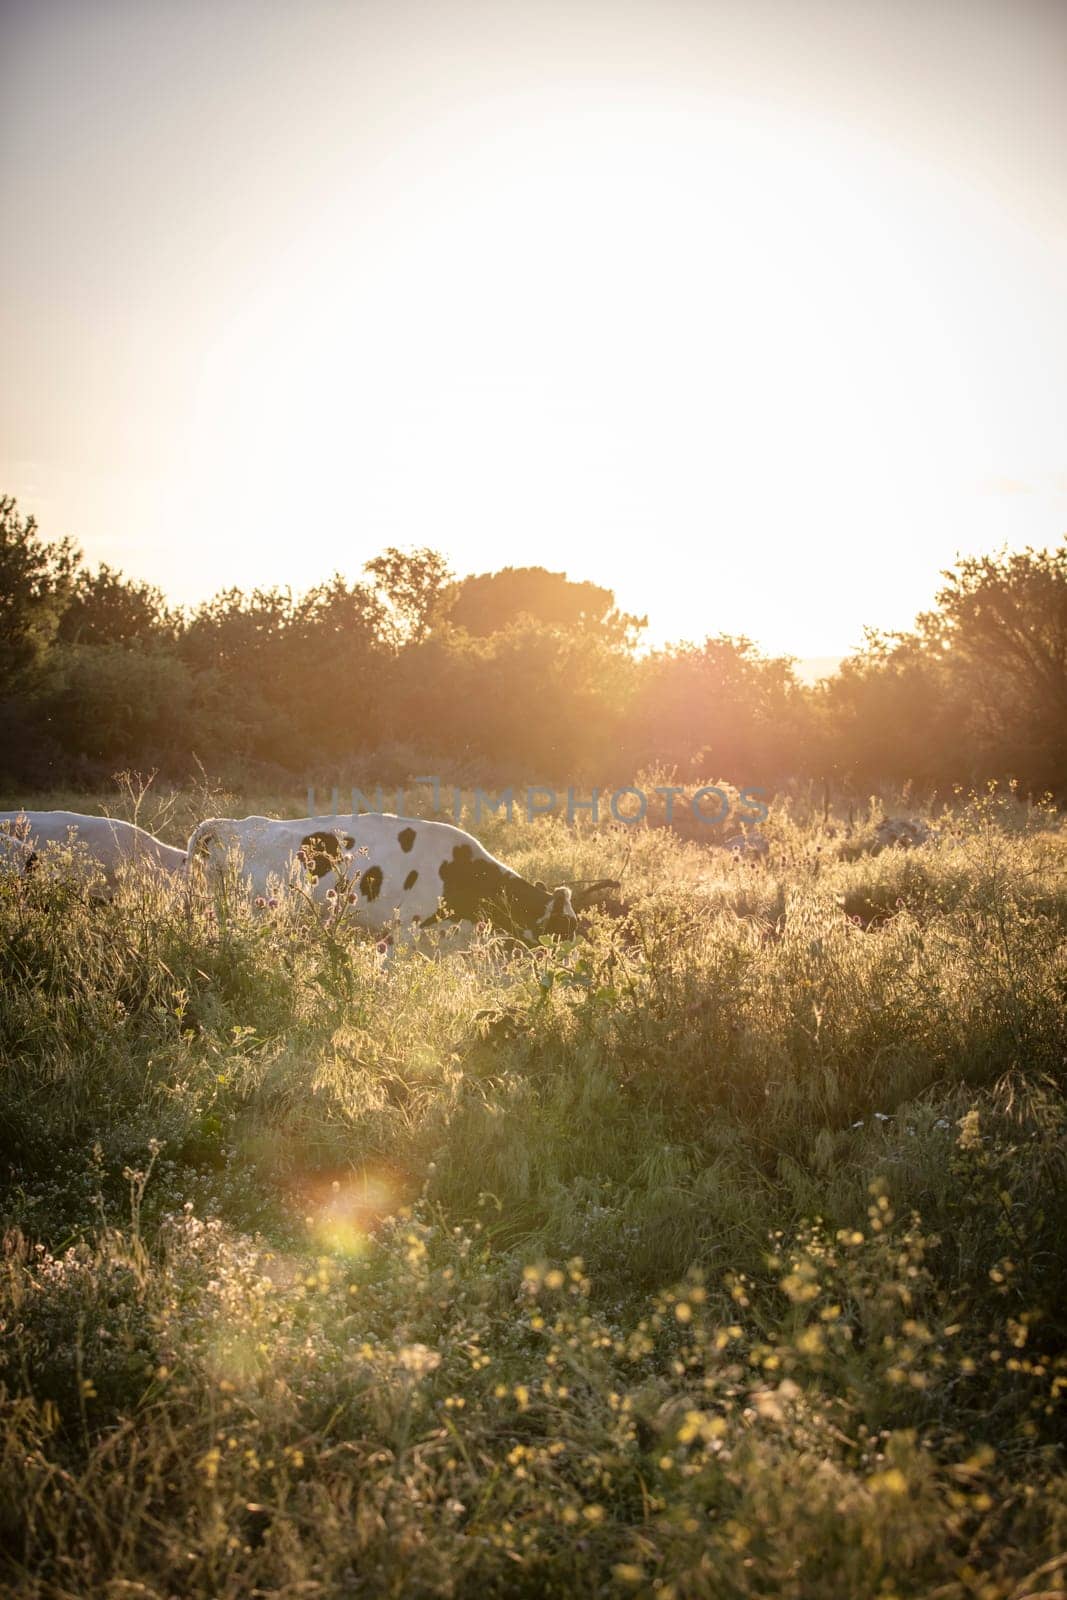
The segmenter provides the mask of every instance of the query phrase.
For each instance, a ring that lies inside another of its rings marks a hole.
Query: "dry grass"
[[[1010,1600],[1064,1589],[1067,1506],[1061,1449],[1067,1380],[1065,836],[1056,818],[995,794],[959,806],[922,850],[865,854],[796,804],[771,815],[769,861],[752,865],[662,831],[485,827],[488,845],[544,880],[616,875],[624,851],[629,922],[600,917],[588,942],[511,957],[489,938],[439,962],[405,951],[385,965],[371,944],[293,903],[268,916],[130,882],[112,906],[87,906],[75,879],[0,883],[0,1130],[5,1238],[0,1305],[0,1581],[11,1596],[480,1595],[830,1596]],[[203,797],[171,800],[174,839]]]

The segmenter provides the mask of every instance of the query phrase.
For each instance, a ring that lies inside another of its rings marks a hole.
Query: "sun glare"
[[[961,282],[958,269],[980,220],[981,197],[950,192],[933,176],[818,125],[779,121],[743,101],[723,110],[581,91],[511,116],[506,135],[493,137],[491,106],[441,153],[413,139],[407,161],[418,182],[364,173],[334,198],[320,228],[290,246],[204,363],[184,465],[188,497],[172,507],[174,531],[205,516],[227,529],[226,553],[212,561],[211,582],[244,583],[255,572],[297,583],[354,567],[372,546],[423,539],[474,569],[528,561],[611,581],[625,606],[650,613],[655,637],[752,630],[771,647],[811,648],[852,635],[857,569],[892,605],[899,584],[883,553],[918,518],[952,540],[951,503],[963,493],[979,503],[983,462],[996,458],[996,400],[977,402],[983,355],[966,336],[1003,261],[987,260]],[[806,617],[797,619],[797,585],[804,583]],[[186,577],[199,594],[207,574]]]
[[[903,102],[876,57],[877,31],[827,41],[845,52],[785,58],[797,16],[725,6],[716,19],[628,10],[609,38],[578,8],[486,22],[454,6],[420,18],[318,15],[323,35],[277,20],[255,39],[257,72],[230,36],[190,41],[161,14],[130,44],[161,73],[161,107],[103,101],[92,77],[73,83],[94,140],[63,188],[84,308],[75,328],[61,309],[39,331],[53,366],[28,363],[7,484],[47,526],[188,604],[230,585],[312,584],[337,569],[352,577],[387,544],[437,547],[460,574],[534,563],[613,586],[624,609],[650,615],[650,640],[744,632],[766,648],[806,654],[848,649],[866,624],[907,627],[957,553],[1056,542],[1067,508],[1059,419],[1067,408],[1063,230],[1041,198],[1052,172],[1003,144],[998,170],[974,127],[964,139],[929,62]],[[52,172],[66,149],[27,92],[22,119],[27,206],[40,207],[34,162]],[[133,210],[105,189],[110,229],[84,211],[129,124],[144,140],[126,137]],[[160,64],[169,54],[203,75],[199,120]],[[38,277],[11,299],[32,322]]]

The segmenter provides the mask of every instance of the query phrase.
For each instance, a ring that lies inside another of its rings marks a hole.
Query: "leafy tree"
[[[453,574],[441,554],[426,547],[407,553],[390,546],[379,556],[366,563],[364,570],[370,577],[389,608],[394,642],[398,645],[408,640],[419,644],[442,617],[445,597]]]
[[[957,706],[952,684],[943,664],[915,634],[868,631],[864,648],[842,662],[836,674],[815,687],[813,694],[817,735],[811,750],[811,765],[816,774],[852,790],[870,791],[884,782],[900,783],[908,779],[929,788],[947,780],[971,778],[971,753],[960,739],[965,723]]]
[[[52,734],[59,739],[65,752],[90,763],[103,763],[108,776],[117,765],[146,766],[167,758],[187,760],[193,737],[193,685],[190,673],[171,648],[165,646],[131,649],[119,643],[58,645],[51,654],[40,700]]]
[[[62,642],[88,644],[127,644],[174,637],[176,618],[168,609],[161,591],[149,584],[129,579],[102,563],[96,572],[79,571],[59,621],[57,636]]]
[[[389,617],[383,602],[370,586],[358,583],[350,584],[338,573],[327,582],[313,587],[295,603],[286,636],[283,703],[301,730],[301,741],[306,747],[305,763],[312,765],[318,760],[340,760],[372,745],[385,731],[384,713],[386,681],[393,666],[393,653],[388,641]]]
[[[485,639],[474,638],[461,629],[441,629],[420,644],[407,646],[396,660],[388,724],[408,745],[449,755],[453,762],[470,763],[472,782],[487,782],[487,774],[498,774],[504,782],[577,782],[606,776],[609,762],[613,772],[619,761],[619,727],[632,660],[601,641],[525,619]]]
[[[228,728],[229,750],[305,770],[321,759],[335,759],[365,747],[379,725],[390,647],[385,638],[390,623],[384,603],[367,584],[350,584],[339,575],[296,598],[286,589],[255,590],[248,596],[233,588],[205,603],[192,614],[180,643],[182,657],[202,677],[199,690]]]
[[[837,675],[818,690],[820,764],[855,784],[912,779],[927,785],[980,781],[993,776],[1014,776],[1030,791],[1067,789],[1067,543],[1057,550],[965,559],[947,573],[933,610],[920,616],[912,632],[887,635],[869,632],[865,649],[843,663]]]
[[[78,550],[68,538],[50,545],[38,538],[36,521],[32,516],[20,517],[14,496],[1,496],[0,501],[0,693],[17,686],[23,675],[41,660],[54,634],[81,558]]]
[[[724,636],[707,639],[701,647],[683,643],[654,653],[639,664],[638,683],[629,720],[629,742],[634,763],[662,763],[694,777],[716,775],[742,785],[766,784],[804,768],[807,737],[807,698],[787,658],[765,658],[751,640]]]
[[[614,592],[590,582],[578,582],[568,579],[565,574],[538,567],[508,568],[462,579],[452,587],[449,599],[448,619],[474,637],[488,637],[525,618],[550,626],[578,630],[617,646],[633,647],[638,631],[647,625],[647,617],[640,618],[616,610]]]
[[[254,589],[249,596],[235,587],[221,592],[195,609],[188,621],[181,638],[181,654],[197,669],[215,668],[232,672],[246,669],[258,673],[292,618],[294,605],[291,593],[286,589]]]
[[[1062,789],[1067,783],[1067,539],[1056,550],[964,559],[948,574],[934,611],[919,617],[918,630],[926,651],[942,663],[958,704],[968,707],[968,730],[986,776],[993,771],[1015,775],[1030,788]]]

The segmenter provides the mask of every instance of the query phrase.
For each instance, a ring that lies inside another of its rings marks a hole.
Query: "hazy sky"
[[[868,624],[907,626],[956,554],[1059,541],[1067,527],[1067,4],[1062,0],[566,0],[376,0],[367,4],[254,0],[0,0],[0,179],[5,227],[0,266],[0,483],[55,536],[191,602],[227,584],[313,583],[337,568],[353,576],[384,544],[433,544],[462,572],[535,562],[612,585],[626,608],[648,612],[655,638],[746,632],[768,648],[806,655],[845,651]]]

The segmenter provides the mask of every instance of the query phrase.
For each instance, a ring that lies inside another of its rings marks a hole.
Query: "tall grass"
[[[995,794],[955,808],[923,849],[870,854],[867,819],[847,838],[799,805],[771,815],[769,861],[754,865],[660,830],[487,826],[489,846],[545,881],[613,874],[625,860],[627,918],[596,917],[587,940],[517,955],[482,933],[464,950],[381,952],[297,898],[268,913],[131,878],[109,906],[87,900],[76,860],[49,878],[0,879],[0,1145],[5,1231],[0,1308],[0,1582],[11,1595],[433,1595],[906,1596],[1020,1600],[1067,1586],[1067,1503],[1061,1451],[1067,1378],[1066,838],[1056,818]]]

